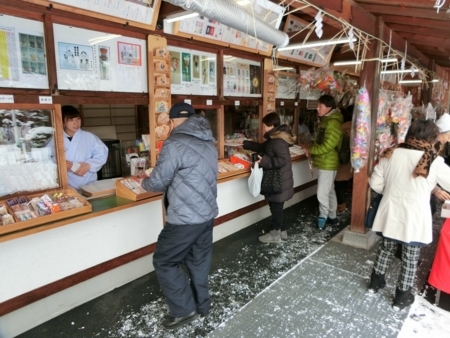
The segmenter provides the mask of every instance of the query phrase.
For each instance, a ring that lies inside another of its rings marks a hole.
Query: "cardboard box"
[[[442,206],[441,213],[441,217],[446,218],[450,218],[450,200],[446,200],[443,204]]]

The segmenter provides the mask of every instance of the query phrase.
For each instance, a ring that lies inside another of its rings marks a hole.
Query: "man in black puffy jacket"
[[[145,190],[155,192],[165,192],[164,203],[166,207],[166,224],[158,238],[157,247],[153,257],[153,262],[159,283],[166,298],[171,315],[162,321],[162,325],[167,329],[175,329],[196,319],[199,315],[206,316],[210,310],[211,304],[208,288],[208,278],[212,255],[212,235],[214,220],[218,213],[217,194],[218,156],[211,130],[207,118],[197,114],[191,105],[184,103],[177,103],[170,110],[169,114],[173,129],[169,138],[165,141],[155,167],[150,176],[144,179],[141,184]],[[189,273],[191,283],[179,264],[184,263]]]

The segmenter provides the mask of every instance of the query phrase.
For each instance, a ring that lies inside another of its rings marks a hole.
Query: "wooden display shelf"
[[[121,183],[124,179],[120,179],[116,181],[116,196],[122,197],[131,200],[136,201],[160,195],[162,193],[158,192],[147,192],[139,194],[137,194],[131,190]],[[130,178],[129,176],[128,179]]]
[[[88,213],[92,211],[92,207],[90,203],[81,195],[76,192],[73,188],[68,188],[64,189],[54,189],[34,194],[28,194],[24,195],[30,200],[35,197],[40,197],[45,194],[52,195],[56,193],[63,193],[64,195],[75,196],[79,201],[83,203],[83,206],[69,210],[63,211],[58,212],[28,220],[22,221],[19,220],[9,206],[7,205],[8,212],[12,215],[16,222],[16,223],[0,226],[0,235],[33,227],[70,217],[76,216],[81,214]],[[6,201],[2,201],[2,204],[7,204]]]

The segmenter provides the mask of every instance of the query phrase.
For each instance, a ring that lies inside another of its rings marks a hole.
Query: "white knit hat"
[[[436,122],[436,124],[438,127],[441,133],[447,132],[450,131],[450,116],[448,113],[444,113]]]

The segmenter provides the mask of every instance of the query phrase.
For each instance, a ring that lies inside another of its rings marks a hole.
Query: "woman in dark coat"
[[[287,239],[287,228],[284,222],[283,208],[284,202],[290,199],[294,195],[293,182],[293,176],[290,152],[288,147],[296,143],[296,137],[292,135],[290,128],[286,124],[280,125],[280,118],[277,113],[271,112],[262,118],[265,142],[261,143],[249,141],[244,141],[243,148],[249,150],[257,152],[259,160],[257,161],[264,170],[269,169],[281,169],[282,175],[282,192],[277,194],[264,195],[268,202],[272,216],[271,229],[269,233],[259,237],[259,240],[264,243],[280,243],[281,239]]]

